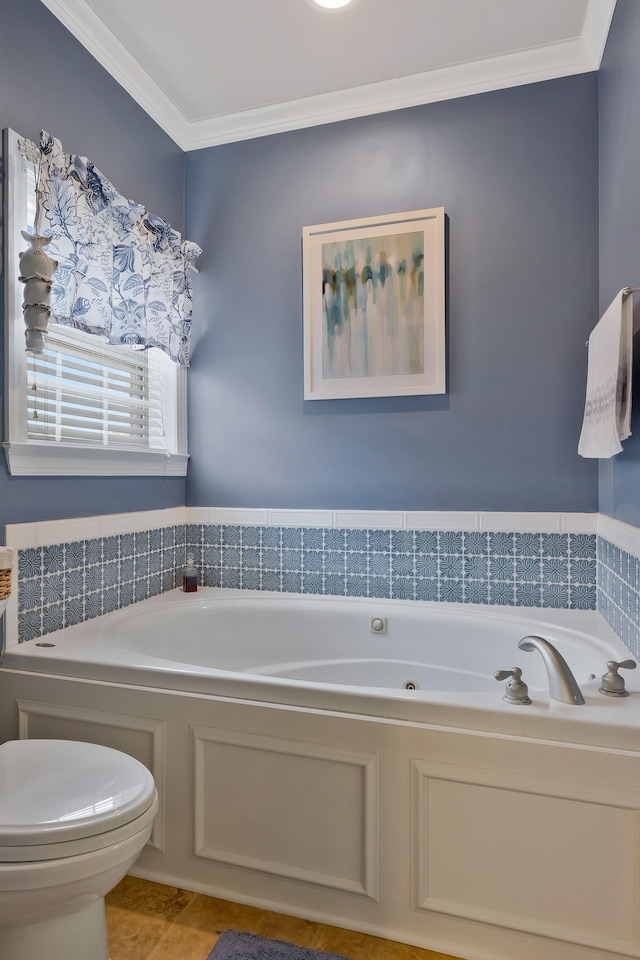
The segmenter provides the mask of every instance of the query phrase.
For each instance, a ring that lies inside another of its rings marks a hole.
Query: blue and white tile
[[[489,553],[493,557],[515,556],[515,534],[511,532],[493,532],[489,534]]]
[[[437,555],[428,553],[416,553],[415,558],[415,576],[425,578],[439,578],[440,562]]]
[[[224,524],[221,529],[221,541],[224,547],[240,547],[241,543],[241,526],[233,524]]]
[[[539,557],[542,551],[542,535],[539,533],[528,532],[526,533],[516,533],[514,543],[515,552],[517,557]]]
[[[318,550],[304,550],[302,553],[302,569],[305,574],[310,573],[321,574],[324,567],[324,555],[322,551]]]
[[[384,599],[388,599],[391,594],[390,577],[371,575],[367,579],[367,596],[374,598]]]
[[[463,550],[463,545],[464,535],[462,531],[447,531],[438,531],[438,550],[440,554],[450,554],[461,555]]]
[[[475,531],[468,531],[464,533],[463,542],[463,548],[466,555],[471,555],[486,556],[489,548],[489,536],[487,532]]]
[[[542,580],[542,566],[543,562],[541,556],[526,556],[518,555],[515,559],[515,570],[514,572],[516,583],[522,582],[531,583],[540,583]]]
[[[19,642],[23,642],[32,640],[41,635],[42,629],[42,612],[41,607],[18,612],[18,636]]]
[[[117,610],[119,606],[119,591],[117,585],[113,585],[104,589],[103,596],[103,611],[105,614]]]
[[[280,570],[268,570],[264,569],[262,573],[262,590],[273,592],[282,592],[282,575]],[[226,586],[227,584],[224,577],[224,571],[222,571],[222,586]]]
[[[302,527],[283,527],[281,538],[282,536],[281,542],[283,550],[290,549],[301,551],[303,543],[302,532]]]
[[[464,603],[489,604],[489,583],[485,580],[467,580],[464,584]]]
[[[289,570],[284,570],[282,574],[282,591],[290,593],[302,593],[302,575],[300,572],[296,572]]]
[[[439,571],[441,579],[461,581],[463,576],[464,564],[462,555],[452,555],[444,554],[440,556]]]
[[[44,606],[62,603],[65,595],[65,587],[64,574],[61,569],[61,572],[52,573],[43,577],[42,582],[42,602]]]
[[[302,542],[303,540],[303,550],[322,550],[324,547],[324,528],[304,528],[303,530]]]
[[[439,599],[443,602],[450,602],[461,603],[464,599],[463,585],[461,580],[440,580]]]
[[[542,561],[542,579],[543,583],[568,584],[569,578],[569,562],[567,557],[553,556],[548,557],[544,557]]]
[[[261,586],[261,575],[259,569],[242,569],[242,580],[241,585],[244,590],[260,590]]]
[[[103,559],[103,543],[101,538],[97,538],[95,539],[87,540],[85,543],[85,564],[90,565],[102,563]]]
[[[285,548],[283,539],[283,546],[281,554],[281,559],[282,569],[291,572],[301,572],[302,568],[302,549]]]
[[[569,590],[568,585],[561,583],[545,583],[542,588],[542,606],[553,608],[567,608],[569,605]]]
[[[544,558],[553,557],[567,557],[569,550],[569,534],[542,534],[542,554]]]
[[[391,530],[374,529],[369,531],[368,539],[369,551],[374,552],[390,552],[391,546]]]
[[[411,600],[415,599],[415,589],[416,583],[415,578],[407,576],[392,576],[391,583],[391,597],[394,599],[400,599]]]
[[[324,579],[324,593],[328,595],[344,596],[346,591],[346,577],[344,574],[330,573],[325,572]]]
[[[487,581],[489,572],[489,560],[487,556],[475,555],[465,555],[464,560],[464,578],[468,580],[474,580]]]
[[[515,602],[517,606],[536,607],[540,607],[542,598],[542,585],[539,583],[516,583],[515,588]]]
[[[319,571],[305,571],[303,573],[303,593],[307,594],[321,595],[323,592],[323,574]]]
[[[368,554],[364,551],[359,551],[354,550],[347,551],[345,559],[346,570],[347,576],[366,575],[368,572]]]
[[[67,598],[64,605],[64,627],[72,626],[81,622],[84,620],[84,596],[78,596],[71,598]]]
[[[489,577],[490,581],[498,581],[503,582],[507,581],[513,583],[515,576],[515,556],[497,556],[491,555],[489,559]]]
[[[19,582],[18,593],[18,608],[19,612],[37,609],[42,606],[42,588],[43,586],[41,577],[37,577]]]
[[[439,600],[439,580],[431,577],[416,577],[415,582],[415,599],[422,601],[432,601],[434,602]]]
[[[388,579],[391,575],[391,553],[386,553],[370,552],[368,557],[369,575],[376,577],[385,577]]]
[[[569,606],[571,609],[592,610],[596,609],[596,589],[595,584],[577,584],[571,586],[569,592]]]
[[[84,566],[85,560],[85,545],[84,541],[73,541],[64,545],[65,559],[65,568],[67,570]]]
[[[413,577],[415,574],[415,559],[413,553],[396,553],[392,552],[391,557],[391,573],[393,577]]]
[[[324,571],[326,575],[344,575],[346,572],[346,557],[343,551],[332,550],[326,550],[324,553]]]
[[[350,574],[348,572],[346,579],[346,595],[352,597],[366,597],[368,588],[367,581],[367,577],[364,575]]]
[[[263,547],[262,552],[262,569],[267,572],[278,571],[281,569],[281,550],[268,547]]]
[[[45,635],[53,632],[62,629],[64,625],[64,614],[62,602],[43,607],[42,616],[42,634]]]
[[[280,527],[261,527],[261,540],[263,549],[281,549],[281,543],[282,531]]]
[[[26,579],[41,576],[43,571],[43,553],[42,548],[27,548],[18,552],[18,574],[20,579]]]
[[[85,589],[87,593],[101,591],[103,586],[103,569],[102,565],[95,565],[85,567]]]
[[[369,539],[367,530],[357,529],[347,529],[346,534],[346,551],[367,552]]]
[[[252,548],[258,550],[261,545],[261,528],[258,526],[243,526],[241,529],[241,544],[243,548]],[[205,542],[207,535],[205,531]]]
[[[514,605],[515,601],[515,585],[511,582],[505,582],[489,581],[489,600],[490,604],[501,605]]]
[[[62,571],[65,565],[64,547],[63,543],[42,548],[42,569],[45,574],[56,573]]]
[[[438,554],[438,532],[430,530],[415,530],[414,535],[415,551],[427,554]]]
[[[346,548],[347,530],[343,528],[335,529],[331,528],[324,531],[324,546],[326,550],[337,551],[344,551]]]
[[[102,596],[102,592],[92,592],[85,595],[85,619],[88,620],[93,619],[102,615],[103,611]]]
[[[391,532],[391,550],[395,553],[413,553],[415,549],[415,533],[411,530],[397,530]]]

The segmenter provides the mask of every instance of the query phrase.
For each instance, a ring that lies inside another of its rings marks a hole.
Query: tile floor
[[[308,948],[340,954],[353,960],[453,960],[442,954],[395,942],[189,892],[181,889],[127,876],[107,898],[107,919],[111,960],[207,960],[220,932],[228,928],[291,942]]]

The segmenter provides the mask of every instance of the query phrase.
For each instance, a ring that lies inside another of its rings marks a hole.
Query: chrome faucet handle
[[[510,670],[499,670],[494,673],[495,679],[499,681],[508,680],[505,689],[503,700],[508,703],[522,705],[531,704],[531,700],[528,694],[528,689],[527,684],[522,681],[522,670],[518,667],[514,667]]]
[[[617,673],[620,668],[627,669],[635,669],[637,665],[634,660],[629,659],[621,662],[609,661],[607,663],[608,672],[603,675],[601,686],[598,691],[605,695],[615,697],[625,697],[629,695],[625,687],[625,679]]]

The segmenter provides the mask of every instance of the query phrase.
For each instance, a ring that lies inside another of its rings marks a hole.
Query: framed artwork
[[[304,397],[309,400],[437,394],[445,393],[444,208],[434,208],[406,213],[305,227],[303,231]]]

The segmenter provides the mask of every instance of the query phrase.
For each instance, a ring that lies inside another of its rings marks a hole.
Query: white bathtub
[[[608,661],[630,656],[598,613],[298,596],[203,589],[193,595],[175,591],[98,619],[7,649],[0,675],[0,727],[7,737],[72,737],[124,749],[151,767],[162,801],[152,840],[135,868],[139,876],[403,941],[473,960],[583,960],[586,947],[592,960],[640,956],[640,686],[634,673],[625,674],[631,696],[616,701],[597,692]],[[541,655],[518,650],[518,640],[531,633],[550,639],[565,657],[586,698],[583,707],[551,701]],[[529,706],[508,705],[493,672],[520,665],[534,702]],[[384,619],[386,633],[371,631],[371,619]]]
[[[435,718],[448,706],[447,719],[468,721],[467,710],[484,711],[490,724],[513,732],[514,711],[530,721],[542,717],[601,724],[618,723],[626,705],[597,694],[608,659],[622,660],[631,656],[602,618],[594,612],[322,597],[205,588],[189,595],[176,590],[102,617],[7,649],[4,667],[179,690],[398,718]],[[549,700],[546,672],[540,654],[520,651],[516,643],[527,634],[538,634],[552,641],[565,657],[587,699],[587,709],[580,710]],[[502,702],[503,685],[494,680],[495,670],[521,666],[533,701],[532,707],[520,708]],[[371,629],[373,620],[384,620],[383,634]]]

